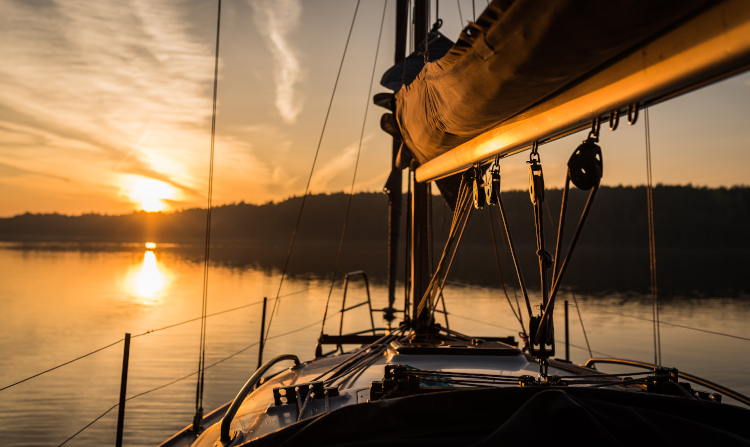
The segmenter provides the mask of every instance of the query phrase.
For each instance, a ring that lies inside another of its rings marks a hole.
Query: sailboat
[[[395,92],[375,95],[374,102],[388,109],[380,126],[393,136],[392,173],[385,188],[392,200],[389,242],[389,306],[383,310],[386,329],[368,328],[352,334],[320,334],[314,359],[302,361],[295,355],[280,355],[262,364],[230,402],[203,416],[163,443],[163,447],[438,445],[518,445],[536,442],[619,445],[750,445],[749,397],[671,366],[621,359],[591,359],[579,366],[556,357],[554,310],[557,296],[604,174],[604,153],[598,139],[601,126],[634,123],[650,106],[746,70],[750,64],[750,3],[745,0],[632,0],[627,2],[495,0],[452,42],[428,24],[428,1],[414,0],[413,35],[425,37],[406,57],[410,1],[397,0],[395,65],[383,75],[382,84]],[[488,207],[503,224],[525,302],[513,310],[524,326],[520,340],[459,333],[437,323],[443,288],[471,212]],[[506,159],[529,151],[529,209],[535,216],[539,272],[522,272],[502,202],[500,168]],[[540,146],[568,135],[575,143],[568,167],[555,247],[544,245],[544,176]],[[446,245],[436,266],[430,266],[429,187],[434,182],[455,213]],[[402,168],[409,171],[407,218],[408,276],[403,308],[397,310],[395,284]],[[566,200],[570,185],[589,192],[589,200],[573,231],[565,240]],[[539,280],[542,303],[531,303],[526,285],[533,278]],[[608,374],[595,369],[603,362],[633,368],[628,373]]]

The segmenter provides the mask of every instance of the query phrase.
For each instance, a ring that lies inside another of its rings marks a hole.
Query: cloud
[[[357,141],[343,148],[339,154],[330,160],[316,168],[313,177],[310,188],[312,192],[324,192],[332,190],[342,190],[348,192],[351,187],[351,177],[356,160],[359,142]],[[373,137],[370,135],[364,137],[362,144],[364,146]],[[340,178],[338,177],[342,174],[347,174]],[[359,168],[362,168],[361,163]]]
[[[57,175],[63,168],[73,183],[94,185],[99,188],[118,187],[123,174],[135,174],[167,182],[190,196],[197,195],[196,186],[203,190],[210,118],[210,90],[213,80],[213,38],[198,34],[186,18],[186,3],[172,0],[129,0],[115,3],[86,0],[67,2],[51,0],[0,2],[0,57],[4,61],[0,69],[0,151],[0,162],[40,175]]]
[[[298,24],[301,13],[302,7],[298,0],[256,0],[251,3],[255,13],[254,20],[268,48],[272,54],[275,62],[276,98],[276,106],[282,118],[289,123],[294,123],[302,108],[302,100],[295,96],[295,86],[301,79],[303,74],[299,60],[288,40],[288,35]]]

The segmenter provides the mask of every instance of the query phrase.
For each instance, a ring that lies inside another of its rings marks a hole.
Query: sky
[[[0,217],[28,212],[78,214],[91,212],[113,214],[137,211],[169,211],[206,205],[208,182],[216,27],[216,2],[193,0],[0,0],[0,191]],[[213,193],[213,204],[278,201],[304,192],[357,1],[353,0],[223,0],[222,6]],[[715,187],[750,184],[747,173],[750,168],[750,75],[745,73],[651,108],[650,119],[654,182]],[[395,1],[389,0],[377,62],[375,56],[384,1],[366,0],[360,5],[311,184],[311,193],[347,191],[351,184],[373,67],[376,74],[372,94],[387,90],[378,84],[379,76],[393,64]],[[643,115],[633,127],[622,124],[615,133],[604,129],[601,138],[605,166],[604,185],[644,185],[646,176]],[[355,191],[381,191],[390,169],[390,138],[379,129],[380,108],[372,106],[367,111]],[[585,135],[579,134],[540,147],[548,187],[563,185],[566,160]],[[441,31],[455,41],[462,24],[473,18],[471,0],[440,3]],[[502,162],[503,190],[527,187],[526,157],[521,155]],[[476,0],[477,15],[487,2]]]

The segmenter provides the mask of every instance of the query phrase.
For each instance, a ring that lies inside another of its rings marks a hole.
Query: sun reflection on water
[[[151,249],[144,252],[143,260],[139,268],[134,269],[129,276],[127,282],[130,290],[138,297],[144,299],[143,304],[150,304],[169,284],[170,280],[169,275],[162,270],[157,261],[155,253]]]

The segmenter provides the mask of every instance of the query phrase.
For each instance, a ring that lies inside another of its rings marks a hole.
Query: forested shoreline
[[[704,248],[750,248],[750,187],[716,188],[697,188],[689,186],[659,186],[654,189],[654,211],[657,245],[665,247]],[[171,242],[176,243],[196,242],[205,238],[206,209],[195,208],[167,213],[136,212],[122,215],[87,214],[76,216],[56,214],[26,214],[0,219],[0,240],[11,241]],[[647,212],[646,189],[642,187],[604,187],[600,190],[581,240],[581,245],[599,247],[629,247],[647,244]],[[212,241],[288,241],[292,234],[301,203],[301,197],[293,197],[283,201],[258,205],[241,203],[218,206],[212,210]],[[312,195],[308,197],[298,232],[299,241],[322,241],[339,240],[343,226],[348,196],[342,193]],[[386,242],[388,230],[387,197],[380,193],[359,193],[354,196],[346,236],[347,241]],[[502,193],[513,237],[521,244],[534,243],[534,230],[532,210],[527,191],[512,191]],[[467,243],[485,243],[490,237],[488,211],[475,209],[464,239]],[[546,191],[545,224],[550,241],[554,240],[560,209],[561,189]],[[451,212],[440,197],[435,196],[433,202],[433,225],[436,242],[444,237],[450,224]],[[566,227],[572,232],[588,193],[573,189]],[[404,226],[402,217],[401,234]]]

